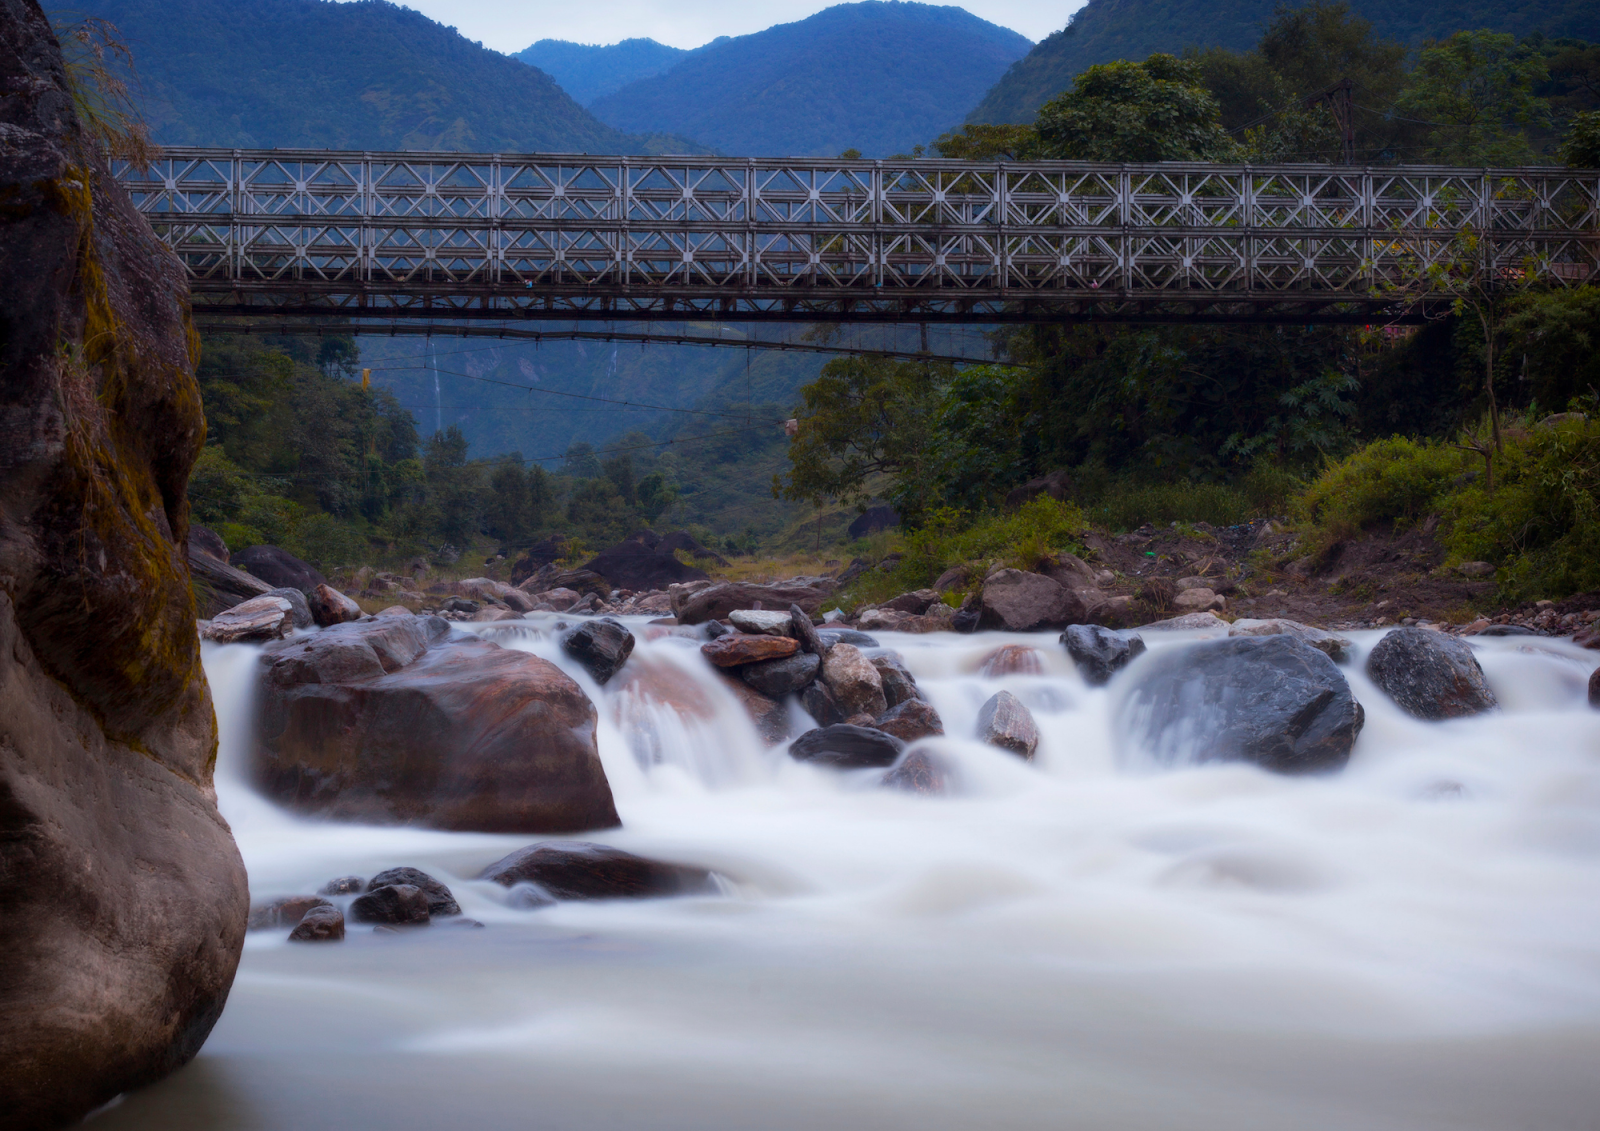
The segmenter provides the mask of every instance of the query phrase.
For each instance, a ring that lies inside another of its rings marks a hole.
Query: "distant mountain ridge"
[[[591,103],[593,113],[619,130],[638,132],[669,132],[691,136],[725,154],[737,156],[832,156],[852,147],[871,157],[906,151],[958,124],[978,98],[1033,45],[1022,35],[983,20],[959,8],[893,0],[868,0],[833,7],[808,18],[750,35],[718,40],[689,54],[667,72],[633,82]]]
[[[1063,30],[1050,36],[1013,65],[967,116],[969,122],[1030,123],[1041,104],[1068,88],[1077,74],[1094,64],[1119,59],[1141,60],[1156,51],[1179,52],[1190,46],[1244,50],[1254,46],[1280,0],[1090,0]],[[1600,3],[1595,0],[1521,0],[1513,5],[1501,0],[1349,0],[1352,11],[1372,22],[1377,35],[1414,45],[1464,29],[1488,28],[1524,36],[1535,33],[1600,41]]]
[[[633,38],[603,47],[550,39],[540,40],[512,57],[540,69],[553,78],[575,100],[586,107],[599,97],[612,93],[632,82],[660,74],[670,69],[691,53],[647,38]]]
[[[82,13],[111,20],[132,50],[139,77],[139,99],[156,141],[164,144],[251,147],[603,153],[683,151],[701,148],[681,139],[631,137],[597,120],[542,71],[475,43],[416,12],[382,0],[85,0]]]

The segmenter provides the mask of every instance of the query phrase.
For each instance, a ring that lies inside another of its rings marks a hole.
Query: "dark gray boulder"
[[[398,867],[385,870],[372,878],[365,887],[370,891],[393,885],[409,885],[415,887],[427,896],[430,915],[434,917],[447,917],[461,914],[461,910],[448,887],[427,873],[413,867]]]
[[[834,644],[844,643],[859,647],[882,647],[877,639],[866,633],[850,629],[822,628],[815,631],[818,639],[825,649],[830,649]]]
[[[306,594],[328,581],[316,568],[275,546],[260,545],[247,548],[232,555],[230,565],[242,569],[274,588],[295,588]]]
[[[821,658],[814,653],[802,652],[787,657],[746,665],[738,670],[738,674],[752,687],[770,697],[777,698],[800,691],[814,680],[821,666]]]
[[[480,877],[510,887],[527,884],[557,900],[584,900],[662,897],[715,892],[716,884],[710,872],[703,868],[657,861],[602,844],[575,842],[534,844],[514,852],[489,866]]]
[[[430,923],[429,899],[427,894],[413,885],[402,884],[384,886],[368,892],[354,900],[349,907],[350,918],[358,922],[397,925],[424,925]]]
[[[1341,769],[1364,722],[1364,712],[1340,670],[1327,655],[1293,636],[1221,638],[1165,651],[1145,659],[1137,680],[1119,703],[1116,714],[1120,742],[1129,760],[1146,758],[1165,766],[1218,761],[1247,761],[1280,773],[1306,773]]]
[[[843,722],[845,717],[843,709],[827,685],[820,681],[816,681],[807,686],[801,694],[801,706],[823,727]]]
[[[1147,650],[1142,637],[1118,632],[1096,625],[1071,625],[1063,632],[1061,639],[1075,665],[1087,683],[1094,687],[1108,683],[1113,675]]]
[[[797,605],[790,604],[791,623],[790,634],[799,641],[802,651],[820,656],[825,656],[828,646],[823,642],[817,629],[808,615]]]
[[[1371,650],[1366,667],[1368,676],[1403,710],[1414,717],[1427,720],[1439,720],[1481,713],[1498,705],[1471,647],[1459,639],[1428,629],[1405,627],[1391,631]]]
[[[291,621],[294,627],[300,629],[310,628],[314,623],[313,614],[305,595],[301,590],[290,588],[275,588],[268,591],[267,595],[280,597],[290,602],[291,610]]]
[[[635,640],[631,632],[619,623],[607,617],[584,623],[563,635],[560,642],[563,650],[585,668],[600,685],[606,684],[624,664],[633,651]]]
[[[1506,624],[1504,625],[1491,625],[1480,631],[1477,635],[1488,637],[1528,636],[1538,635],[1536,631],[1524,625]]]
[[[893,708],[920,695],[914,678],[898,653],[887,652],[870,657],[870,661],[880,674],[887,707]]]
[[[878,729],[841,723],[813,729],[796,738],[789,748],[790,756],[798,760],[847,769],[891,766],[898,758],[906,745],[900,740]]]

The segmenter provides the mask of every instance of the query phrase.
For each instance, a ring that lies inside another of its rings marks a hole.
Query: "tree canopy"
[[[1042,157],[1099,161],[1138,162],[1233,159],[1238,148],[1221,125],[1219,101],[1204,84],[1201,70],[1194,62],[1158,53],[1141,63],[1122,61],[1096,65],[1079,75],[1072,89],[1041,106],[1036,125]]]

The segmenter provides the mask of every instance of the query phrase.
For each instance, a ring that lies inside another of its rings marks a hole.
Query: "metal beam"
[[[1335,167],[964,162],[171,149],[148,170],[118,169],[135,203],[185,264],[197,313],[319,318],[993,323],[1062,321],[1373,322],[1398,315],[1382,290],[1411,264],[1437,262],[1461,232],[1475,233],[1486,270],[1536,273],[1555,286],[1600,281],[1600,172],[1551,168]]]

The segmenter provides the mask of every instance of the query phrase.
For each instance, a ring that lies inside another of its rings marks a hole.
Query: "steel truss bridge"
[[[353,152],[170,148],[150,169],[117,171],[139,208],[187,268],[197,317],[250,316],[370,320],[470,320],[1013,323],[1060,321],[1367,322],[1420,317],[1415,305],[1400,311],[1383,286],[1460,252],[1459,235],[1475,235],[1475,255],[1492,277],[1570,285],[1600,281],[1600,173],[1550,168],[1111,165],[1059,162],[1016,163]]]

